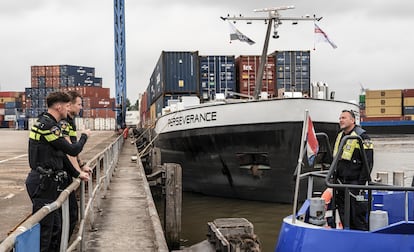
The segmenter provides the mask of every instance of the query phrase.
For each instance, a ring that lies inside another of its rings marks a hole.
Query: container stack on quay
[[[140,99],[140,109],[141,127],[151,126],[155,120],[163,114],[163,108],[177,104],[185,99],[187,101],[186,105],[193,105],[214,100],[217,94],[221,94],[228,98],[238,98],[235,93],[242,94],[245,99],[254,94],[256,76],[259,68],[261,55],[242,55],[237,58],[233,55],[199,55],[198,51],[194,52],[177,52],[163,51],[154,69],[146,90]],[[276,51],[268,56],[264,71],[261,91],[267,93],[267,98],[282,97],[285,91],[292,92],[301,92],[309,93],[310,87],[310,51]]]
[[[414,120],[414,89],[394,89],[392,90],[367,90],[365,95],[360,95],[359,98],[361,121],[364,122],[389,121],[410,121]]]
[[[0,128],[9,128],[24,129],[26,125],[25,115],[23,112],[23,101],[25,100],[24,96],[24,92],[6,91],[2,91],[4,92],[0,92]]]
[[[45,65],[43,66],[31,66],[31,86],[26,88],[22,100],[22,108],[21,112],[24,116],[26,121],[24,128],[29,128],[37,119],[38,115],[47,110],[46,98],[49,93],[56,91],[65,91],[74,90],[80,93],[83,97],[83,109],[79,118],[77,118],[77,124],[95,130],[110,130],[115,129],[115,99],[110,97],[110,88],[102,88],[102,78],[95,76],[95,69],[90,67],[67,65]]]

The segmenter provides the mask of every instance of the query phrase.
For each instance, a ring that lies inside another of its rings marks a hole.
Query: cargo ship
[[[287,203],[291,202],[295,184],[293,178],[299,154],[302,128],[304,117],[304,111],[309,110],[316,132],[326,132],[332,142],[338,130],[338,116],[343,109],[358,111],[358,104],[329,100],[309,98],[291,98],[279,99],[275,98],[266,100],[246,100],[214,102],[186,108],[168,113],[158,118],[155,127],[155,132],[158,136],[155,145],[160,148],[162,162],[178,163],[182,166],[183,190],[216,196],[253,200]],[[305,163],[304,171],[311,171],[310,167]]]
[[[414,134],[414,89],[394,89],[390,90],[368,90],[363,94],[361,94],[359,99],[361,115],[361,126],[371,134]]]

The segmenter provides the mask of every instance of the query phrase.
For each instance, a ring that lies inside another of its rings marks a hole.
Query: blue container
[[[22,106],[21,102],[6,102],[5,104],[4,102],[5,109],[8,109],[21,108]]]
[[[403,109],[403,114],[406,115],[414,115],[414,106],[404,106]]]
[[[276,51],[271,54],[275,57],[276,65],[276,83],[277,89],[283,88],[287,91],[292,91],[301,92],[306,91],[307,93],[310,89],[310,51]]]
[[[163,51],[155,67],[150,80],[150,104],[153,104],[162,94],[199,94],[199,78],[198,55],[198,51],[194,52],[171,52]]]
[[[216,93],[224,93],[227,91],[236,91],[236,87],[235,56],[199,56],[200,76],[200,95],[201,99],[206,100],[214,99]],[[229,95],[226,97],[230,97],[233,95]]]

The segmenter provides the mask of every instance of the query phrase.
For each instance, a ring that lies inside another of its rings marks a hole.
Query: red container
[[[109,88],[95,87],[65,87],[61,89],[64,91],[71,91],[69,90],[77,91],[82,97],[87,98],[93,98],[91,97],[100,98],[105,98],[109,99],[110,97],[110,90]]]
[[[1,98],[5,97],[14,98],[12,97],[16,98],[20,97],[23,93],[24,92],[10,91],[1,91],[0,93],[0,97],[3,97]]]
[[[399,121],[404,120],[404,117],[402,116],[399,116],[395,117],[369,117],[361,118],[362,120],[366,122],[371,121]]]
[[[404,89],[403,92],[403,97],[414,97],[414,89]]]
[[[105,108],[113,109],[115,104],[115,99],[113,98],[102,98],[88,97],[84,97],[83,100],[83,107],[86,109]]]
[[[256,76],[259,68],[261,56],[250,56],[240,55],[236,60],[236,65],[237,85],[238,92],[244,94],[254,96],[255,84]],[[275,93],[275,58],[272,56],[268,56],[267,59],[264,70],[262,84],[262,92],[267,92],[269,97],[274,97],[278,94]]]
[[[90,114],[89,118],[115,118],[115,111],[114,111],[110,109],[91,109],[89,110]]]
[[[46,77],[56,77],[60,76],[60,66],[58,65],[52,65],[48,66],[45,66],[45,69]]]
[[[31,66],[31,76],[34,77],[46,76],[46,67],[44,66]]]

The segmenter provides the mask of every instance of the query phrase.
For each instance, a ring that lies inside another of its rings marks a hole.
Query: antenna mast
[[[267,54],[269,41],[271,30],[273,24],[273,38],[275,39],[279,38],[278,32],[277,30],[278,26],[282,24],[282,21],[292,21],[292,24],[295,25],[300,21],[320,21],[323,17],[319,17],[307,15],[299,17],[282,17],[278,12],[282,10],[294,9],[294,6],[282,6],[280,7],[267,8],[259,9],[255,9],[254,12],[267,12],[269,16],[265,17],[252,17],[236,16],[230,17],[229,15],[226,17],[219,17],[223,20],[230,20],[234,22],[240,20],[244,20],[249,22],[258,20],[263,21],[268,25],[260,63],[257,75],[256,74],[255,84],[254,99],[258,100],[262,87],[262,81],[264,72],[264,68],[267,58]]]

